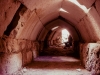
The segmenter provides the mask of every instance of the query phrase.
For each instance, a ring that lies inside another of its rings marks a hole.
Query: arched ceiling
[[[11,32],[9,36],[18,39],[23,39],[36,40],[37,36],[39,35],[41,31],[41,30],[45,29],[44,34],[45,35],[40,34],[43,36],[42,38],[45,38],[47,31],[48,33],[48,26],[49,26],[49,28],[52,28],[54,24],[52,25],[50,25],[46,26],[47,28],[45,28],[45,25],[47,25],[47,23],[49,23],[58,18],[59,20],[59,16],[63,17],[64,18],[67,23],[68,21],[69,27],[68,27],[70,31],[71,33],[72,31],[72,35],[76,37],[74,31],[71,30],[75,30],[79,32],[77,33],[81,33],[77,35],[81,35],[82,39],[86,42],[95,42],[99,40],[100,40],[100,20],[100,12],[99,7],[100,1],[98,0],[66,0],[34,0],[17,0],[15,4],[13,5],[9,5],[9,6],[13,7],[15,5],[17,5],[16,12],[19,7],[21,3],[22,4],[26,7],[27,7],[27,10],[21,14],[22,12],[22,10],[19,14],[20,18],[17,25]],[[2,35],[6,29],[9,24],[10,21],[5,24],[4,25],[5,27],[1,30],[0,36],[2,36]],[[9,11],[14,13],[11,17],[13,17],[15,13],[14,14],[15,11],[14,8],[13,9],[14,11]],[[70,29],[70,26],[74,27],[76,29]],[[7,16],[7,11],[6,14],[7,19],[9,19],[10,16]],[[5,9],[6,9],[6,5],[4,8]],[[3,25],[3,24],[1,22],[1,25]],[[3,13],[5,13],[4,10]],[[13,4],[12,0],[11,1]],[[6,22],[4,21],[3,21],[2,22]],[[4,2],[3,0],[2,2]],[[1,3],[0,5],[2,5]],[[8,8],[8,4],[7,6]],[[67,24],[66,26],[68,26]],[[1,27],[2,29],[2,26]]]
[[[31,1],[25,0],[19,0],[19,1],[32,11],[35,10],[35,11],[43,24],[48,23],[46,22],[50,21],[55,18],[59,16],[60,15],[67,19],[75,24],[77,24],[80,20],[81,19],[86,15],[87,12],[88,14],[88,11],[91,6],[95,1],[96,0],[87,0],[89,1],[85,0],[84,1],[82,0],[47,0],[49,1],[45,0],[29,0]],[[62,9],[64,10],[61,10]]]
[[[31,1],[25,0],[19,0],[19,1],[32,11],[35,10],[35,11],[38,16],[40,20],[43,24],[47,23],[47,22],[52,20],[53,19],[58,17],[59,15],[59,10],[61,7],[62,1],[64,0],[47,0],[49,1],[45,0],[29,0]]]
[[[42,42],[45,38],[47,33],[48,34],[49,31],[53,28],[57,26],[59,26],[59,28],[55,31],[57,31],[63,28],[67,29],[71,35],[72,35],[74,40],[76,41],[80,41],[78,40],[83,39],[81,37],[77,32],[74,27],[71,26],[71,25],[64,21],[60,19],[57,19],[51,22],[46,25],[45,26],[41,33],[41,35],[40,35],[38,40],[42,40]]]

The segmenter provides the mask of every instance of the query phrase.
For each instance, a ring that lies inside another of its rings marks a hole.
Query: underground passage
[[[100,0],[0,0],[0,75],[100,75],[100,10],[99,6],[100,4]]]

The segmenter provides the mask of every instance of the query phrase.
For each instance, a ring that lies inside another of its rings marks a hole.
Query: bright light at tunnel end
[[[65,42],[69,41],[68,40],[68,38],[70,34],[66,29],[63,29],[62,32],[62,43]]]
[[[63,29],[62,32],[63,35],[68,35],[69,37],[69,32],[65,29]]]

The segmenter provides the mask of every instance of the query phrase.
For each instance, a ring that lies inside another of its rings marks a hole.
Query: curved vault
[[[51,29],[57,26],[61,27],[56,30],[57,31],[63,28],[66,28],[72,36],[75,41],[79,41],[81,39],[81,35],[80,37],[79,35],[75,29],[75,28],[71,26],[71,25],[60,19],[57,19],[53,21],[46,25],[45,26],[42,31],[38,39],[39,40],[44,41],[46,36]]]
[[[31,62],[34,58],[38,56],[38,52],[40,49],[40,52],[43,48],[45,41],[44,41],[45,39],[48,34],[49,30],[58,25],[62,28],[67,28],[75,40],[79,40],[79,42],[75,42],[75,44],[74,45],[76,54],[79,53],[79,46],[81,51],[80,56],[82,57],[81,59],[84,65],[84,67],[88,67],[90,71],[90,68],[91,64],[93,68],[93,70],[91,67],[91,70],[95,71],[100,73],[99,70],[99,64],[98,59],[99,61],[99,54],[98,56],[100,50],[99,46],[100,46],[98,43],[90,43],[100,41],[100,9],[99,4],[100,6],[100,0],[0,0],[0,10],[0,46],[1,50],[0,51],[1,55],[0,74],[2,71],[6,74],[2,74],[0,75],[5,75],[10,74],[14,72],[14,73],[25,65]],[[5,35],[7,30],[7,28],[9,32],[8,38],[3,38],[3,34]],[[83,61],[90,56],[91,58],[87,59],[87,62]],[[80,44],[78,43],[82,41],[86,42],[85,43],[81,43]],[[42,42],[38,42],[38,40],[40,40],[44,42]],[[92,60],[94,60],[93,62],[89,62]],[[98,66],[94,68],[95,65],[97,65]],[[59,16],[61,17],[63,18],[59,18]],[[16,59],[15,61],[12,59]],[[15,62],[17,62],[17,66],[16,64]],[[57,31],[60,30],[59,28]],[[2,58],[3,56],[4,58],[4,59]],[[32,42],[35,41],[37,42]],[[92,65],[93,64],[94,62],[94,65]],[[20,8],[21,6],[21,10]],[[14,28],[13,26],[14,24]],[[92,57],[91,56],[92,53]]]
[[[76,29],[81,36],[81,39],[86,42],[95,42],[99,40],[100,40],[100,35],[97,34],[100,34],[100,27],[99,23],[100,24],[99,20],[100,18],[98,12],[97,13],[96,8],[93,7],[93,3],[95,3],[95,0],[88,0],[90,1],[83,0],[85,1],[81,0],[48,0],[50,1],[44,0],[29,0],[31,1],[23,0],[18,0],[27,7],[27,9],[23,15],[20,14],[20,18],[18,22],[18,24],[10,34],[10,37],[17,38],[17,39],[21,39],[36,40],[37,36],[40,34],[41,30],[46,26],[43,25],[45,25],[49,22],[59,17],[60,16],[62,17],[75,28],[74,30]],[[80,39],[78,38],[77,37],[75,32],[74,34],[73,30],[71,31],[69,27],[69,29],[75,39]],[[49,30],[44,31],[47,33],[48,31]],[[42,39],[46,36],[44,36],[40,39]],[[20,26],[23,24],[23,27]],[[45,33],[44,35],[46,35]]]

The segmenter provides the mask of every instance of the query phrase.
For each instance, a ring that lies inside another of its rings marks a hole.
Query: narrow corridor
[[[73,53],[72,51],[68,51],[64,49],[61,48],[56,48],[52,47],[47,49],[45,49],[47,50],[43,52],[42,56],[40,56],[34,59],[34,61],[30,64],[24,67],[24,68],[17,72],[12,75],[91,75],[90,72],[89,72],[86,70],[85,69],[82,65],[79,59],[74,56],[73,56],[72,52]],[[49,55],[48,57],[46,54],[46,53]],[[62,49],[62,51],[60,50]],[[70,55],[67,55],[68,54]]]
[[[100,75],[100,0],[0,0],[0,75]]]

